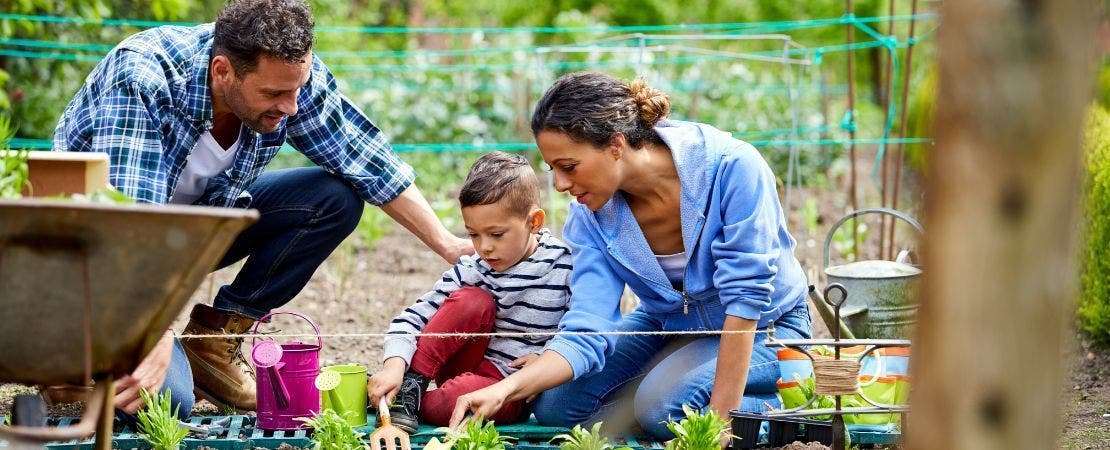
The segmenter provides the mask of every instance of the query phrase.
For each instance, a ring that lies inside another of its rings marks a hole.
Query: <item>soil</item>
[[[302,313],[312,318],[326,335],[343,334],[353,336],[324,338],[321,364],[357,363],[366,365],[372,373],[380,367],[380,339],[356,335],[386,331],[391,318],[429,288],[449,266],[408,233],[395,226],[393,230],[371,247],[352,237],[325,262],[299,296],[283,309]],[[1071,449],[1110,449],[1110,351],[1094,349],[1079,336],[1068,359],[1069,372],[1059,400],[1064,410],[1061,446]],[[834,222],[851,210],[843,192],[817,188],[806,188],[792,193],[793,199],[790,228],[798,243],[796,253],[811,280],[819,280],[825,234]],[[233,266],[211,274],[192,297],[191,303],[209,302],[218,288],[232,280],[238,267]],[[863,259],[878,259],[878,218],[869,218],[868,239],[862,242]],[[0,416],[7,413],[14,394],[35,392],[31,387],[0,383]],[[296,317],[276,317],[270,328],[299,333],[311,331],[309,326]],[[78,416],[81,405],[60,405],[48,409],[53,416]],[[860,205],[876,205],[877,191],[861,182]],[[815,214],[807,221],[798,213],[807,198],[817,199]],[[818,314],[814,313],[814,337],[830,337]],[[221,414],[213,405],[200,401],[193,414]],[[835,186],[847,186],[846,177],[835,170],[828,184]],[[190,307],[186,307],[175,323],[176,331],[184,329]],[[826,448],[815,444],[792,443],[783,449]],[[912,233],[899,230],[899,238],[911,237]],[[863,164],[860,174],[869,173],[870,164]],[[844,260],[834,255],[834,264]],[[861,155],[860,160],[865,162],[868,155]],[[902,204],[913,203],[911,197]],[[917,191],[904,187],[904,192]]]

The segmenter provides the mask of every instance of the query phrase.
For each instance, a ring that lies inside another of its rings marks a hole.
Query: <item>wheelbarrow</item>
[[[259,217],[255,210],[182,206],[90,204],[56,200],[0,201],[0,343],[0,382],[32,384],[84,384],[93,379],[95,386],[80,423],[69,427],[0,426],[0,437],[10,438],[15,445],[86,438],[96,432],[96,448],[110,449],[114,391],[112,381],[131,372],[153,347],[186,304],[192,293],[216,264],[239,233]]]
[[[888,339],[907,338],[914,323],[917,308],[915,293],[918,279],[922,272],[920,268],[903,262],[904,254],[899,256],[898,261],[874,260],[859,261],[830,267],[830,246],[835,233],[840,226],[849,220],[864,214],[883,214],[893,216],[906,222],[916,230],[919,236],[924,233],[923,227],[911,217],[899,211],[885,208],[870,208],[857,210],[839,219],[830,229],[827,235],[823,253],[824,271],[828,284],[839,283],[850,294],[841,311],[840,320],[834,319],[832,310],[813,288],[809,293],[822,318],[830,330],[839,329],[843,337],[850,339],[857,338]]]

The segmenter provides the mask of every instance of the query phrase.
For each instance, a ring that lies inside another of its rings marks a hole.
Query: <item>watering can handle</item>
[[[296,312],[276,311],[267,314],[257,320],[251,330],[251,334],[256,336],[252,338],[252,346],[257,342],[257,331],[259,326],[268,318],[272,316],[282,314],[295,316],[304,320],[310,324],[315,332],[319,347],[322,348],[322,339],[320,336],[320,330],[316,323],[306,316]]]
[[[910,224],[920,234],[924,234],[923,227],[916,220],[902,212],[887,208],[866,208],[852,212],[838,220],[827,233],[823,251],[823,268],[828,269],[830,260],[830,245],[833,239],[834,234],[839,227],[845,222],[863,214],[874,213],[890,215],[898,218]]]

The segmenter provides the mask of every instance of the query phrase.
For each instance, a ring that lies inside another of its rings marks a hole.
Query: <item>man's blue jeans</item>
[[[253,198],[249,207],[260,211],[260,221],[240,233],[217,267],[222,268],[246,258],[245,263],[231,284],[220,287],[212,306],[222,311],[235,312],[257,319],[287,303],[302,290],[318,267],[356,227],[361,217],[364,203],[349,185],[318,167],[266,171],[247,188]]]
[[[621,335],[617,341],[614,354],[608,357],[602,371],[576,379],[542,393],[535,401],[533,411],[540,424],[560,426],[591,423],[624,413],[630,401],[636,421],[643,430],[658,438],[667,439],[673,437],[666,425],[667,420],[684,418],[683,403],[701,411],[708,405],[714,382],[720,338],[716,336],[696,338],[655,335]],[[724,319],[723,306],[715,301],[690,305],[689,313],[650,314],[637,310],[625,316],[619,325],[619,331],[645,331],[719,329]],[[779,377],[775,350],[764,346],[767,334],[759,333],[754,336],[754,347],[743,399],[739,409],[745,411],[761,411],[765,409],[764,402],[778,406],[776,381]],[[809,338],[812,332],[808,308],[803,298],[797,307],[781,316],[774,324],[776,337],[782,339]]]
[[[249,207],[260,211],[260,221],[240,233],[217,267],[222,268],[246,258],[245,263],[231,284],[220,287],[213,304],[216,309],[238,313],[257,319],[288,302],[302,290],[318,267],[356,227],[361,217],[364,203],[349,185],[318,167],[266,171],[247,188],[253,197]],[[188,417],[194,403],[192,379],[189,364],[179,343],[175,343],[174,353],[165,379],[164,388],[171,388],[173,405],[180,407],[180,417]]]

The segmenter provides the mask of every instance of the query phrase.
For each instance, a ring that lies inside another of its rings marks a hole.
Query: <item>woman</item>
[[[809,338],[811,333],[809,312],[804,297],[808,283],[793,253],[796,241],[787,233],[772,171],[752,146],[708,125],[664,120],[669,111],[669,98],[640,80],[627,83],[599,73],[564,75],[548,90],[534,112],[531,126],[543,158],[554,172],[555,188],[575,196],[563,235],[572,250],[571,308],[559,325],[563,333],[550,341],[541,357],[501,382],[458,399],[452,424],[459,423],[467,411],[487,417],[507,401],[531,398],[542,392],[533,408],[540,423],[565,426],[596,421],[623,402],[621,392],[634,392],[633,404],[637,421],[644,430],[663,439],[671,436],[664,422],[682,416],[682,404],[712,409],[726,418],[730,409],[764,410],[764,403],[776,404],[777,363],[773,352],[763,344],[772,324],[778,338]],[[572,334],[576,332],[621,331],[658,331],[722,330],[734,333],[706,336]],[[641,299],[638,309],[622,318],[619,311],[620,298],[626,285]]]

